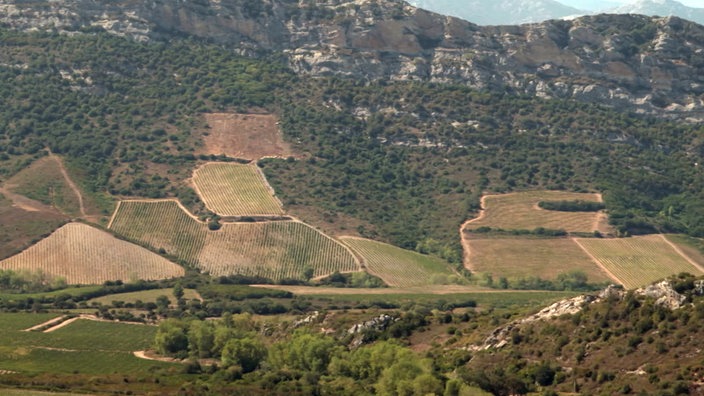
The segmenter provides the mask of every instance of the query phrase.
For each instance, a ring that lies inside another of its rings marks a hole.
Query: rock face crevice
[[[554,21],[516,26],[478,26],[462,20],[418,9],[398,0],[202,0],[195,1],[161,0],[142,2],[130,0],[67,0],[59,2],[29,2],[17,0],[0,0],[0,24],[20,31],[53,30],[73,34],[88,34],[98,29],[139,40],[167,40],[176,36],[191,36],[222,44],[225,48],[247,55],[282,52],[295,72],[316,76],[341,75],[363,80],[411,80],[463,84],[480,89],[495,89],[547,98],[560,98],[605,103],[624,110],[694,121],[704,118],[704,27],[675,17],[655,18],[633,15],[607,15],[589,16],[569,21]]]

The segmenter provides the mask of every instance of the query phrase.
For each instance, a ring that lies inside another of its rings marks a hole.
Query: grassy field
[[[577,270],[586,274],[590,283],[613,281],[571,238],[487,238],[485,239],[472,239],[467,242],[469,249],[468,263],[471,271],[492,274],[494,278],[503,277],[510,279],[532,277],[536,276],[545,279],[555,279],[559,274]]]
[[[389,286],[405,287],[421,285],[457,283],[460,279],[447,263],[437,258],[402,249],[388,244],[366,239],[349,237],[341,238],[341,240],[363,258],[367,269],[372,273],[385,281]]]
[[[29,314],[1,313],[0,318],[0,369],[30,374],[47,372],[58,373],[108,374],[113,373],[138,373],[153,367],[169,367],[167,363],[148,361],[134,357],[131,352],[148,348],[152,343],[157,328],[152,326],[99,322],[79,320],[67,326],[50,333],[21,331],[57,316],[53,314]]]
[[[157,298],[162,295],[168,297],[172,305],[177,303],[177,302],[173,294],[173,289],[154,289],[135,292],[113,294],[92,299],[88,301],[89,305],[94,302],[109,305],[114,301],[121,301],[125,303],[134,303],[139,300],[145,303],[148,302],[156,302]],[[184,293],[183,298],[187,300],[200,299],[200,295],[193,289],[183,289]]]
[[[68,185],[59,167],[58,158],[48,156],[39,159],[32,164],[15,175],[4,184],[11,191],[54,207],[66,214],[74,217],[81,216],[79,198]]]
[[[126,201],[119,204],[110,228],[116,232],[132,240],[147,244],[157,249],[163,249],[176,258],[216,276],[234,274],[257,275],[277,280],[288,278],[302,278],[305,270],[312,269],[314,276],[326,275],[336,271],[345,272],[360,270],[356,259],[343,245],[303,223],[294,221],[279,221],[255,223],[225,223],[218,231],[209,231],[207,225],[191,217],[174,201]]]
[[[688,257],[700,266],[704,266],[704,240],[697,238],[679,234],[670,234],[665,236],[668,240],[674,244]]]
[[[228,216],[284,215],[284,211],[279,201],[274,195],[263,175],[255,165],[246,165],[231,163],[210,163],[202,166],[194,172],[193,181],[207,208],[219,215]]]
[[[554,191],[530,191],[499,195],[487,195],[482,198],[484,211],[478,218],[465,223],[465,229],[470,230],[482,227],[500,228],[505,230],[518,229],[526,229],[530,230],[540,227],[548,229],[563,229],[569,232],[591,232],[597,230],[606,233],[609,229],[606,223],[606,218],[603,214],[596,212],[568,212],[545,210],[538,207],[538,202],[543,201],[580,200],[589,201],[600,201],[599,196],[595,194],[577,193]]]
[[[573,292],[535,291],[510,291],[482,288],[474,286],[460,286],[456,285],[446,286],[437,285],[421,287],[373,289],[353,289],[298,286],[270,285],[259,285],[263,288],[289,291],[298,296],[305,296],[312,299],[326,300],[342,307],[346,305],[354,306],[360,303],[370,304],[377,303],[391,303],[400,305],[404,304],[448,302],[452,303],[464,302],[469,300],[476,301],[479,306],[485,308],[526,307],[538,307],[548,305],[556,301],[576,296],[581,293]],[[447,293],[443,292],[442,288],[448,288]]]
[[[183,268],[148,250],[128,242],[120,240],[105,232],[81,223],[68,223],[45,239],[21,253],[0,262],[0,269],[42,271],[47,275],[64,278],[68,284],[100,284],[108,280],[135,280],[139,279],[152,280],[182,276],[185,272]]]
[[[593,238],[576,240],[609,271],[615,275],[627,289],[637,288],[674,274],[686,272],[698,275],[703,274],[684,257],[674,249],[662,235],[650,235],[627,238],[609,239],[601,239]]]

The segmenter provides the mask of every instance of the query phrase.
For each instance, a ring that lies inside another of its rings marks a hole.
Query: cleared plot
[[[174,201],[126,201],[119,204],[110,226],[115,231],[130,239],[158,248],[163,248],[178,259],[216,276],[236,274],[261,276],[277,280],[288,278],[303,278],[305,270],[312,269],[314,277],[339,272],[359,271],[359,267],[352,253],[341,244],[303,223],[294,221],[281,221],[254,223],[224,223],[219,231],[209,231],[207,225],[191,217]]]
[[[439,259],[399,248],[388,244],[362,238],[346,237],[341,239],[363,258],[370,272],[378,276],[391,286],[406,287],[422,285],[451,283],[459,281],[457,274],[452,270],[448,264]]]
[[[545,210],[537,206],[540,201],[566,201],[579,200],[601,202],[599,194],[576,193],[556,191],[530,191],[499,195],[487,195],[482,198],[482,205],[484,210],[478,218],[468,221],[463,228],[470,230],[478,228],[483,226],[508,230],[513,229],[533,229],[540,227],[551,229],[563,229],[569,232],[591,232],[597,230],[604,232],[609,232],[604,213],[597,212],[569,212]]]
[[[219,155],[223,154],[227,156],[255,160],[265,157],[286,157],[292,155],[292,151],[289,145],[283,140],[283,136],[278,126],[277,116],[269,114],[211,113],[213,114],[205,114],[206,121],[210,129],[202,135],[204,146],[198,154]]]
[[[580,271],[586,274],[590,283],[613,281],[572,239],[562,238],[539,239],[535,238],[489,238],[485,239],[472,239],[468,241],[469,250],[468,261],[471,271],[489,273],[495,277],[504,277],[511,279],[533,277],[539,277],[543,279],[555,279],[559,274],[574,271]]]
[[[228,163],[210,163],[202,166],[194,172],[193,181],[207,208],[215,213],[224,216],[284,215],[283,208],[266,181],[263,175],[255,165],[247,165]]]
[[[630,289],[639,287],[680,272],[686,272],[697,275],[703,274],[700,270],[693,265],[683,256],[674,249],[662,235],[650,235],[627,238],[609,239],[578,239],[577,242],[607,269],[621,281],[626,288]]]
[[[16,270],[42,271],[49,276],[64,278],[68,284],[99,284],[108,280],[161,279],[182,276],[184,272],[183,268],[146,249],[118,239],[107,233],[81,223],[69,223],[35,245],[20,253],[0,262],[0,268]]]
[[[689,258],[701,267],[704,266],[704,239],[678,234],[665,235],[665,238],[676,246]]]

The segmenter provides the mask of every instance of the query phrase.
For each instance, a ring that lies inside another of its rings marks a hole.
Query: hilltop
[[[418,81],[461,84],[478,89],[488,89],[546,98],[573,99],[594,103],[607,103],[615,108],[681,119],[699,119],[702,113],[700,72],[704,27],[676,17],[657,18],[632,15],[609,15],[587,16],[570,21],[552,21],[519,26],[480,27],[460,19],[440,15],[413,7],[399,0],[310,2],[283,0],[177,2],[168,0],[151,3],[70,0],[42,5],[4,0],[0,5],[0,23],[20,31],[58,31],[70,34],[106,31],[140,41],[167,41],[177,37],[192,37],[219,44],[228,50],[249,55],[278,53],[296,73],[317,76],[344,76],[363,81]]]

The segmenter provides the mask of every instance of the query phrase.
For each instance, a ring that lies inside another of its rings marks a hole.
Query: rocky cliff
[[[421,10],[397,0],[157,0],[146,2],[127,0],[72,0],[41,2],[18,0],[0,0],[0,23],[10,28],[24,30],[51,30],[72,34],[89,34],[97,28],[139,40],[162,40],[180,36],[193,36],[220,43],[227,49],[250,55],[271,52],[283,52],[294,71],[312,75],[343,75],[366,80],[418,80],[442,83],[459,83],[482,89],[494,89],[552,98],[571,98],[591,102],[608,103],[619,108],[689,120],[704,119],[702,96],[704,89],[704,27],[675,17],[661,18],[619,15],[590,16],[570,21],[550,21],[538,24],[514,26],[481,27],[462,20]]]

